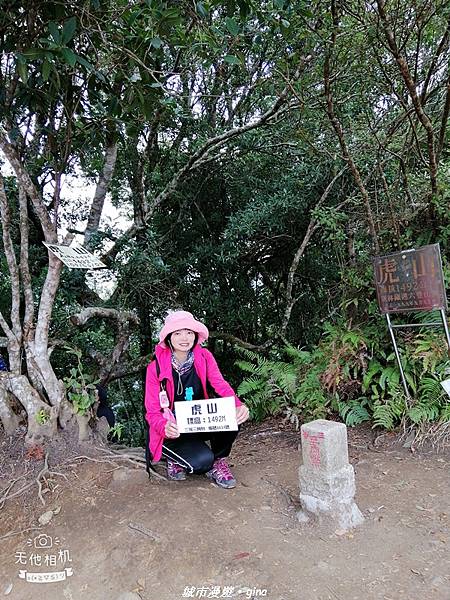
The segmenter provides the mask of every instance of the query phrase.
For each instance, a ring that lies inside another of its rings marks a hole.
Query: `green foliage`
[[[329,401],[321,386],[319,376],[320,367],[311,368],[311,362],[315,359],[312,354],[303,350],[298,350],[292,346],[287,346],[284,351],[292,361],[273,360],[260,356],[251,351],[242,349],[238,351],[248,359],[244,361],[240,360],[235,364],[248,374],[238,388],[238,394],[243,396],[250,410],[252,418],[260,420],[269,415],[279,414],[284,412],[288,418],[295,421],[295,415],[301,414],[306,418],[322,418],[327,414]]]
[[[378,315],[370,257],[377,242],[381,253],[441,241],[446,282],[450,283],[450,185],[449,136],[445,127],[448,50],[447,44],[448,8],[444,1],[386,3],[390,24],[423,98],[436,146],[437,190],[430,187],[429,150],[402,75],[386,44],[376,5],[337,3],[339,32],[331,49],[333,21],[328,3],[275,0],[230,0],[118,2],[114,0],[54,3],[38,0],[32,3],[7,3],[0,16],[2,55],[0,97],[0,118],[53,221],[78,229],[89,213],[82,194],[71,193],[71,184],[98,183],[107,147],[117,141],[117,160],[108,190],[114,207],[134,226],[109,265],[119,285],[106,305],[136,312],[140,320],[139,330],[130,333],[128,353],[133,360],[149,353],[165,311],[176,306],[191,310],[216,332],[230,334],[257,345],[277,338],[286,313],[288,282],[296,254],[305,244],[293,277],[290,321],[282,336],[292,344],[264,356],[245,354],[239,365],[246,377],[239,388],[256,418],[284,412],[292,422],[336,413],[350,425],[368,421],[391,430],[406,418],[415,423],[445,420],[450,412],[438,383],[445,373],[446,353],[442,338],[426,331],[401,339],[402,359],[413,402],[406,402],[385,325]],[[65,377],[68,395],[77,411],[86,415],[93,401],[95,355],[111,356],[117,325],[96,320],[83,330],[73,328],[68,317],[86,306],[102,304],[86,283],[84,272],[64,269],[53,311],[50,338],[69,339],[78,348],[77,365],[67,375],[66,354],[56,347],[51,359],[58,377]],[[142,379],[130,366],[131,375],[111,393],[123,423],[123,438],[137,444],[142,437],[141,421]],[[336,116],[367,193],[366,199],[349,168],[323,195],[347,161],[325,108],[323,56],[333,51],[331,76]],[[36,308],[48,269],[41,228],[33,212],[30,216],[29,262]],[[22,268],[16,177],[4,177],[6,193],[11,206],[11,233],[18,263]],[[226,335],[209,341],[229,379],[238,379],[232,367],[236,351]],[[99,254],[122,235],[123,225],[101,218],[101,228],[90,242]],[[11,311],[11,278],[4,254],[0,252],[0,312],[8,318]],[[285,103],[263,128],[249,131],[246,127],[272,107],[299,65],[298,79],[289,81]],[[191,163],[204,144],[209,144],[201,162]],[[369,219],[374,219],[378,240],[369,236]],[[232,131],[226,145],[216,141]],[[60,179],[64,193],[57,197]]]
[[[425,329],[412,339],[402,352],[402,361],[412,400],[406,397],[401,383],[399,370],[385,332],[372,325],[348,330],[337,324],[325,323],[322,341],[313,351],[300,350],[288,345],[283,351],[288,357],[288,361],[272,360],[248,351],[242,351],[248,360],[235,363],[246,375],[237,392],[244,396],[254,418],[261,419],[270,414],[285,413],[288,419],[294,423],[328,416],[334,410],[349,427],[370,421],[374,427],[392,430],[405,419],[415,424],[446,420],[449,414],[447,397],[439,381],[449,376],[450,367],[442,337]]]
[[[65,349],[68,354],[76,357],[77,361],[77,366],[69,369],[70,375],[64,378],[64,382],[69,400],[73,404],[74,412],[82,415],[86,415],[96,400],[96,385],[99,381],[84,372],[82,361],[81,363],[82,354],[80,350],[71,348],[66,345]]]
[[[50,417],[50,413],[44,409],[40,409],[36,414],[35,418],[38,424],[43,425],[47,423],[49,421]]]
[[[445,421],[447,417],[448,401],[448,397],[440,383],[442,376],[448,377],[448,371],[449,363],[443,363],[437,371],[421,378],[419,386],[418,398],[416,402],[407,412],[408,417],[413,423],[417,424],[441,420]]]
[[[113,437],[117,439],[117,440],[121,440],[124,430],[124,424],[121,423],[117,423],[109,430],[108,435],[109,437]]]
[[[370,401],[367,397],[362,397],[360,398],[352,399],[347,402],[340,401],[336,399],[333,403],[333,407],[335,407],[345,424],[352,427],[367,421],[371,420],[371,414],[368,408]]]
[[[395,428],[401,421],[405,414],[407,409],[407,405],[404,393],[400,388],[394,384],[389,390],[388,396],[385,401],[379,400],[374,400],[372,407],[372,415],[373,425],[376,426],[381,427],[389,431]]]
[[[277,414],[280,410],[285,401],[285,391],[289,384],[290,376],[280,363],[267,360],[265,357],[260,356],[249,350],[242,349],[240,352],[248,360],[244,361],[237,361],[237,365],[248,374],[247,378],[239,385],[237,392],[248,400],[247,404],[250,410],[252,418],[258,420],[262,420],[265,416]]]

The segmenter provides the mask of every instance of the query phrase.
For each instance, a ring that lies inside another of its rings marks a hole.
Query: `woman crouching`
[[[234,488],[236,481],[225,459],[229,455],[238,431],[222,431],[191,433],[180,433],[173,412],[174,402],[207,399],[207,383],[211,386],[217,397],[233,396],[235,400],[237,424],[241,424],[249,418],[248,408],[241,402],[230,385],[224,379],[211,352],[200,345],[208,338],[208,328],[194,318],[191,313],[184,311],[175,311],[168,315],[159,336],[160,341],[155,348],[155,359],[147,366],[145,398],[146,416],[149,426],[149,450],[154,461],[159,461],[163,455],[167,460],[167,477],[172,480],[185,480],[187,473],[204,474],[222,488]]]

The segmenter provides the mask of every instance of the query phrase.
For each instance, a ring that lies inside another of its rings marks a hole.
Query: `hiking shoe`
[[[236,480],[231,472],[227,463],[223,457],[214,461],[212,469],[205,474],[210,479],[211,479],[219,486],[223,488],[230,489],[236,487]]]
[[[186,479],[186,473],[185,469],[178,464],[170,460],[167,460],[167,475],[168,479],[177,481],[181,481]]]

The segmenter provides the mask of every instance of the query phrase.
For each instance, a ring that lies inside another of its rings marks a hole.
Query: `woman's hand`
[[[246,405],[242,404],[242,405],[236,407],[236,414],[237,424],[239,425],[245,422],[249,417],[249,410]]]
[[[167,421],[165,425],[165,437],[170,439],[177,438],[181,435],[180,434],[178,430],[177,424],[171,421]]]

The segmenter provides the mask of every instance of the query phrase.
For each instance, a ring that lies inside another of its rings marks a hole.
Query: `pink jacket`
[[[174,384],[172,375],[171,352],[167,347],[158,344],[155,349],[155,353],[160,369],[159,378],[156,372],[156,361],[152,361],[147,367],[145,393],[146,418],[150,428],[150,437],[149,447],[153,461],[158,461],[161,457],[163,440],[164,440],[166,420],[163,416],[159,403],[160,381],[166,380],[166,391],[168,395],[171,408],[173,408],[174,396]],[[220,397],[234,396],[236,407],[242,404],[232,388],[224,379],[211,352],[197,344],[194,348],[194,367],[201,381],[204,393],[204,399],[208,398],[207,391],[207,381]]]

